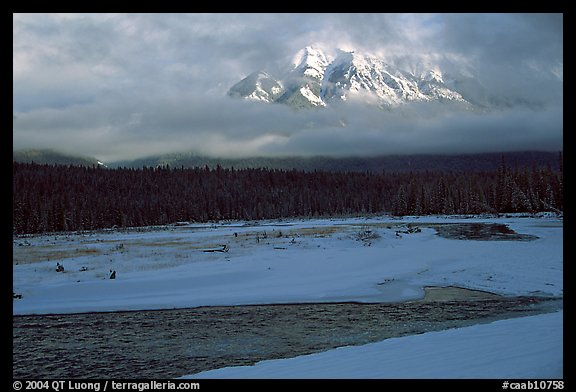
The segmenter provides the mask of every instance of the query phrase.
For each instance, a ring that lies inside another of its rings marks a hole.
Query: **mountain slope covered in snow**
[[[228,95],[257,101],[284,103],[296,108],[323,107],[342,101],[358,100],[384,107],[392,107],[411,102],[429,102],[454,103],[466,106],[472,105],[457,91],[449,87],[438,67],[425,68],[417,72],[404,70],[375,55],[353,51],[336,50],[336,55],[332,58],[323,50],[309,45],[297,53],[281,75],[274,77],[263,71],[252,73],[230,88]]]

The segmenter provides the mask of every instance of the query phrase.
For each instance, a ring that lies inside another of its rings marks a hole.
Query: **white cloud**
[[[59,14],[13,14],[13,50],[14,148],[39,147],[65,148],[107,159],[131,158],[156,153],[197,149],[212,154],[369,154],[438,151],[455,151],[561,147],[562,117],[563,45],[561,15],[478,14]],[[368,51],[410,64],[416,54],[424,62],[459,68],[460,72],[476,78],[507,102],[541,102],[538,112],[512,107],[507,112],[481,116],[464,113],[437,114],[427,108],[422,121],[399,114],[375,111],[352,104],[345,109],[296,112],[280,105],[254,105],[224,97],[228,88],[254,70],[273,70],[292,56],[299,48],[314,43]],[[345,129],[339,125],[342,120],[348,124]]]

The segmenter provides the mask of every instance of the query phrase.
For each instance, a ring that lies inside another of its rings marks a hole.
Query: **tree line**
[[[168,224],[180,221],[252,220],[297,217],[314,217],[356,214],[388,213],[396,215],[461,214],[551,211],[563,211],[563,170],[553,170],[550,166],[512,167],[503,160],[497,171],[471,172],[433,171],[392,173],[304,171],[260,168],[239,169],[216,167],[177,168],[163,167],[124,168],[108,169],[95,166],[45,165],[13,162],[13,230],[15,234],[86,230],[116,227],[132,227]]]

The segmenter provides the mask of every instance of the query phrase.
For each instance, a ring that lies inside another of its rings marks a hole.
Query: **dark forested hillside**
[[[503,158],[497,170],[478,172],[455,172],[427,171],[394,173],[338,172],[259,169],[195,168],[191,169],[166,167],[133,169],[129,168],[107,169],[97,167],[53,165],[41,165],[33,163],[13,163],[13,233],[32,233],[165,224],[180,221],[205,221],[225,219],[259,219],[304,216],[325,216],[345,214],[380,213],[405,214],[466,214],[473,213],[559,211],[563,210],[563,180],[562,167],[558,170],[535,164],[521,167],[509,165]]]
[[[465,154],[442,155],[426,154],[388,155],[369,157],[333,157],[325,156],[303,157],[264,157],[242,158],[221,158],[202,156],[191,153],[181,153],[169,154],[133,160],[107,163],[109,167],[126,167],[135,168],[165,166],[192,168],[197,167],[206,167],[215,168],[219,165],[223,168],[256,168],[263,167],[271,169],[313,171],[322,171],[339,172],[354,171],[378,173],[384,171],[395,172],[438,171],[485,171],[496,170],[499,166],[503,156],[510,165],[529,166],[534,163],[539,166],[550,165],[554,170],[558,170],[558,154],[554,152],[536,151],[520,151],[518,152]]]
[[[78,166],[84,165],[90,166],[99,164],[97,158],[72,155],[52,150],[44,149],[29,149],[27,150],[19,150],[13,151],[13,162],[23,162],[43,164],[79,165]]]

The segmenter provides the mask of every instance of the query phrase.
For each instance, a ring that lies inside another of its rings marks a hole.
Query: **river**
[[[292,357],[326,350],[341,346],[366,344],[394,337],[464,326],[506,318],[524,316],[562,308],[562,300],[534,297],[504,297],[476,291],[450,288],[427,288],[425,299],[409,302],[368,304],[350,303],[263,305],[220,307],[204,307],[185,309],[13,317],[13,377],[23,379],[104,378],[125,379],[129,378],[160,379],[174,378],[216,368],[238,365],[248,365],[263,360]]]

